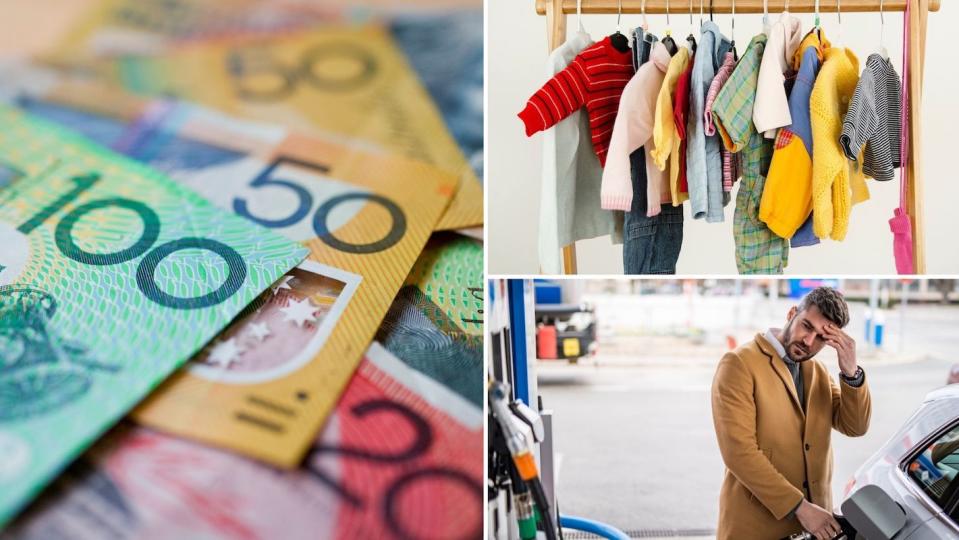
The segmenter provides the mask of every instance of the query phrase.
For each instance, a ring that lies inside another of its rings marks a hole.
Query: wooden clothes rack
[[[910,56],[911,76],[902,82],[909,85],[910,105],[908,114],[910,138],[907,169],[908,177],[907,208],[912,221],[914,273],[925,274],[924,216],[922,211],[923,191],[920,154],[921,146],[920,117],[924,68],[927,12],[939,10],[940,0],[818,0],[820,16],[835,13],[839,7],[842,12],[878,12],[881,5],[883,11],[903,12],[910,3]],[[645,8],[645,14],[665,14],[669,5],[669,14],[684,16],[690,0],[585,0],[580,0],[582,14],[641,14]],[[577,0],[535,0],[536,13],[547,17],[549,52],[559,47],[566,39],[566,16],[577,12]],[[714,13],[731,13],[734,5],[736,13],[764,13],[763,0],[702,0],[705,6]],[[814,13],[817,0],[767,0],[767,9],[769,14],[778,14],[787,8],[792,13]],[[563,266],[565,274],[577,274],[575,243],[563,248]]]

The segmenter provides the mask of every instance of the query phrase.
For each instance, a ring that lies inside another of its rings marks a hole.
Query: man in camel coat
[[[789,311],[784,329],[771,328],[721,358],[712,386],[712,410],[719,447],[727,468],[720,496],[720,512],[717,535],[718,540],[776,540],[806,530],[820,539],[830,539],[840,533],[840,527],[833,517],[831,489],[833,459],[830,440],[832,428],[848,436],[864,436],[869,426],[871,411],[870,395],[864,372],[857,364],[855,341],[841,329],[849,323],[848,307],[840,292],[823,286],[809,293]],[[831,377],[825,364],[813,358],[826,344],[836,350],[839,370],[838,384]]]

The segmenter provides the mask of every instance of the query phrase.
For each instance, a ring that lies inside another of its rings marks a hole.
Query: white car
[[[861,466],[847,485],[844,500],[869,485],[869,491],[883,499],[887,497],[900,506],[905,513],[905,524],[886,537],[898,540],[959,540],[959,385],[950,385],[929,393],[920,406],[893,437],[874,455]]]

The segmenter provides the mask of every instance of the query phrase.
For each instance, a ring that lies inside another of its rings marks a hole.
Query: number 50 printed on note
[[[0,470],[0,525],[7,521],[70,462],[234,318],[247,304],[306,255],[306,250],[283,237],[219,209],[190,190],[137,163],[89,143],[58,128],[0,106],[0,160],[7,170],[21,171],[20,178],[0,192]]]
[[[117,143],[126,154],[154,165],[223,208],[310,247],[310,259],[282,278],[194,360],[189,370],[178,373],[133,412],[133,419],[143,424],[224,447],[279,466],[297,466],[346,385],[455,190],[457,178],[431,166],[390,155],[370,153],[294,133],[275,126],[234,119],[211,110],[183,103],[156,105],[131,131],[135,136]]]

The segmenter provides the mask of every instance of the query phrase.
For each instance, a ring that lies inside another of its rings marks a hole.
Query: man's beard
[[[791,321],[784,330],[782,335],[784,343],[784,348],[790,359],[795,362],[802,362],[810,359],[813,355],[809,349],[800,341],[793,341],[792,338],[791,331],[792,321]],[[799,354],[793,354],[793,350],[799,351]]]

